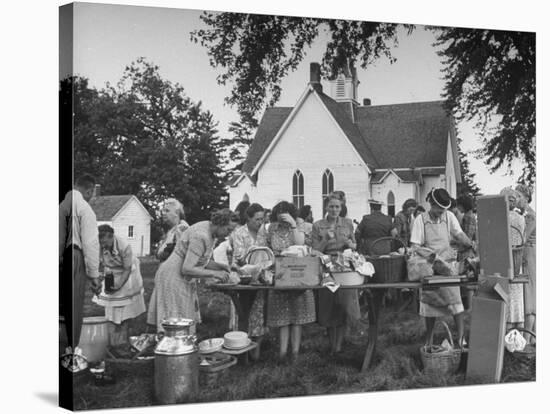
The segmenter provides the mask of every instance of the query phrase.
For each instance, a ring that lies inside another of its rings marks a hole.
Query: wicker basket
[[[154,374],[154,357],[145,359],[116,358],[107,348],[107,356],[105,359],[105,366],[106,372],[113,373],[120,376],[147,376],[152,377]]]
[[[441,321],[447,333],[448,339],[453,349],[451,350],[441,350],[441,346],[431,346],[432,351],[439,348],[440,352],[428,352],[427,346],[425,345],[420,348],[420,354],[425,373],[438,373],[444,375],[452,374],[456,372],[460,364],[462,353],[462,349],[454,349],[454,344],[450,330],[447,324],[443,321]]]
[[[374,283],[391,283],[405,281],[407,280],[407,268],[405,255],[393,255],[389,257],[379,257],[385,253],[378,253],[368,257],[367,260],[371,262],[375,269],[375,273],[370,281]],[[385,241],[398,241],[404,247],[406,247],[405,243],[400,239],[391,237],[385,237],[375,240],[371,245],[371,251],[376,253],[376,244]]]
[[[154,374],[154,358],[146,359],[135,359],[113,358],[105,358],[106,367],[106,371],[110,373],[112,372],[116,375],[125,376],[143,376],[152,377]]]
[[[529,360],[535,357],[536,355],[536,348],[528,343],[525,348],[524,350],[511,352],[509,353],[518,359],[523,360]],[[533,338],[536,338],[536,334],[534,332],[524,328],[513,328],[509,330],[508,329],[507,333],[509,332],[513,329],[515,329],[520,332],[524,332],[529,334],[533,336]]]

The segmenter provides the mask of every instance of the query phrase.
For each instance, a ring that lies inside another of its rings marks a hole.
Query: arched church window
[[[334,191],[334,177],[332,173],[329,169],[327,169],[323,172],[322,181],[322,204],[323,208],[324,208],[326,201],[327,198],[330,193]]]
[[[292,185],[292,199],[294,204],[298,209],[304,206],[304,179],[303,175],[300,170],[296,170],[293,176]]]
[[[388,211],[387,213],[390,217],[394,217],[395,215],[395,199],[394,195],[392,191],[389,191],[387,198]]]

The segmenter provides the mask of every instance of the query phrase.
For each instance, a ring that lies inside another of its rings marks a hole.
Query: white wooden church
[[[406,199],[413,198],[424,205],[427,193],[434,187],[444,187],[455,197],[461,178],[454,119],[445,112],[442,101],[422,102],[388,105],[371,105],[367,98],[361,106],[357,97],[358,79],[354,68],[344,68],[336,79],[330,81],[330,96],[322,91],[319,63],[310,63],[310,80],[295,107],[270,107],[264,113],[240,174],[231,181],[229,186],[230,206],[233,210],[246,195],[251,202],[258,202],[268,209],[281,200],[292,201],[299,207],[305,204],[311,205],[315,220],[322,217],[324,197],[333,190],[341,190],[346,193],[348,217],[359,220],[370,211],[368,201],[372,197],[385,203],[382,211],[394,216]]]

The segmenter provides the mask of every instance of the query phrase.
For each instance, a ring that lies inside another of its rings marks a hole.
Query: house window
[[[133,225],[129,225],[128,228],[128,238],[134,238],[134,227]]]
[[[292,197],[294,205],[299,209],[299,208],[303,207],[304,203],[304,180],[302,172],[298,170],[293,174],[292,189]]]
[[[326,169],[323,174],[322,179],[322,205],[324,209],[326,205],[326,200],[329,194],[334,191],[334,178],[332,172],[328,169]]]
[[[388,210],[388,214],[390,217],[394,217],[395,215],[395,199],[394,195],[392,191],[391,190],[388,194],[387,199]]]

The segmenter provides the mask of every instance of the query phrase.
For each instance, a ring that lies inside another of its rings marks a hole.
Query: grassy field
[[[411,309],[398,313],[395,308],[386,306],[381,315],[382,322],[373,366],[368,373],[359,372],[367,341],[366,333],[367,321],[360,321],[348,333],[343,352],[337,356],[329,356],[328,340],[323,329],[315,323],[305,327],[300,358],[295,364],[276,364],[277,345],[275,332],[267,335],[260,360],[249,365],[237,365],[224,372],[213,385],[201,387],[197,402],[220,401],[312,395],[439,387],[486,383],[491,382],[483,378],[470,378],[466,380],[463,373],[450,376],[428,375],[422,372],[419,351],[424,330],[421,318]],[[87,381],[82,382],[75,388],[75,409],[94,409],[153,405],[153,378],[142,375],[115,374],[118,382],[111,386],[98,387]],[[200,297],[203,322],[198,329],[199,339],[222,336],[227,331],[229,300],[225,295],[200,288]],[[521,361],[506,353],[502,382],[535,381],[535,361]],[[158,263],[151,261],[143,261],[141,267],[145,288],[145,299],[147,304],[153,287],[153,279]],[[95,306],[87,296],[86,307],[86,316],[103,315],[103,308]],[[134,321],[131,331],[136,334],[143,332],[145,324],[145,314]],[[445,337],[440,324],[435,339],[440,341]],[[454,326],[451,319],[448,326]]]

